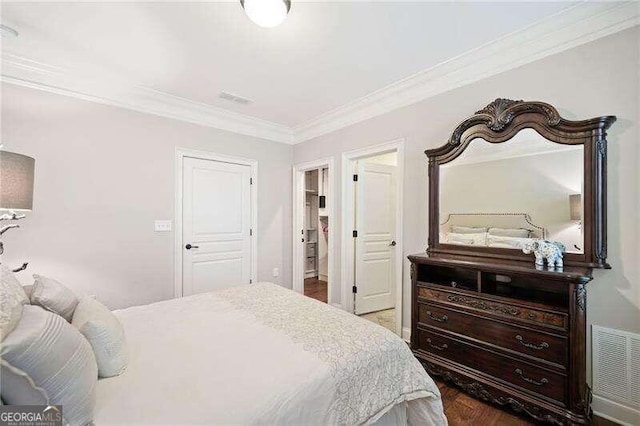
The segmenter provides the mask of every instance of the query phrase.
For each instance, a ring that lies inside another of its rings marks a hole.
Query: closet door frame
[[[252,231],[251,248],[251,283],[257,282],[258,249],[258,200],[257,196],[258,180],[258,161],[254,159],[224,155],[206,151],[177,147],[175,151],[174,180],[174,192],[175,196],[174,203],[174,298],[183,297],[183,239],[182,230],[183,218],[182,204],[183,194],[183,165],[185,157],[251,166],[251,227]]]
[[[404,279],[404,272],[409,270],[407,261],[404,254],[403,216],[404,168],[404,138],[342,153],[341,161],[342,165],[341,176],[342,185],[341,202],[341,261],[342,301],[343,309],[354,314],[354,296],[353,289],[355,273],[355,247],[353,233],[355,226],[355,196],[353,176],[356,172],[355,166],[356,160],[391,152],[397,152],[397,180],[396,203],[396,296],[395,311],[396,333],[406,341],[410,340],[410,327],[402,328],[403,294],[403,283],[407,282],[407,288],[410,288],[410,279]]]
[[[327,297],[328,303],[343,310],[343,306],[340,300],[336,301],[333,297],[334,293],[332,289],[339,281],[335,271],[336,242],[337,234],[334,226],[337,218],[336,213],[336,202],[337,190],[335,182],[335,162],[333,156],[312,161],[296,164],[292,168],[293,189],[292,201],[292,289],[299,293],[304,294],[304,250],[301,231],[304,227],[305,175],[306,171],[328,168],[328,195],[326,199],[329,222],[328,243],[328,276]]]

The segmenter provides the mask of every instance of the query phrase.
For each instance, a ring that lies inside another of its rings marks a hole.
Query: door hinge
[[[250,236],[254,235],[253,234],[253,230],[251,228],[250,230]]]
[[[352,232],[353,238],[357,238],[358,236],[358,232],[357,230],[353,230],[353,234]]]
[[[251,176],[250,181],[250,185],[254,184],[253,183],[253,179]]]
[[[353,181],[356,182],[358,181],[358,176],[359,175],[355,174],[353,176]]]
[[[251,285],[253,280],[251,279],[250,279],[250,283]]]
[[[352,291],[355,295],[357,292],[357,286],[354,285],[352,288]]]

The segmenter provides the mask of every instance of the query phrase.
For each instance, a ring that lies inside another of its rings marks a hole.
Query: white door
[[[182,237],[183,273],[183,296],[206,292],[226,287],[250,283],[251,275],[251,171],[251,166],[185,157],[183,161],[183,233]]]
[[[360,161],[357,167],[358,180],[356,186],[356,226],[357,234],[355,251],[356,255],[355,279],[357,289],[355,311],[357,315],[391,308],[395,305],[396,276],[395,269],[396,189],[396,166],[368,163]]]

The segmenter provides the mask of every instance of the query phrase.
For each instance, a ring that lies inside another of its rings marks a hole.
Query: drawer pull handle
[[[537,345],[533,343],[527,342],[524,340],[523,336],[519,335],[514,336],[516,337],[515,338],[519,343],[528,348],[536,350],[540,350],[549,348],[549,344],[546,342],[542,342],[541,344]]]
[[[516,375],[517,375],[523,380],[534,385],[539,386],[543,386],[549,383],[548,379],[544,378],[543,378],[539,381],[524,376],[522,370],[518,368],[518,369],[515,370]]]
[[[447,349],[448,347],[448,345],[446,344],[442,344],[444,345],[440,346],[433,344],[431,339],[429,338],[427,338],[427,342],[430,347],[437,350],[441,351]]]
[[[445,322],[448,320],[448,316],[446,315],[439,317],[438,316],[433,314],[431,311],[427,311],[426,313],[428,317],[435,321],[440,322]]]

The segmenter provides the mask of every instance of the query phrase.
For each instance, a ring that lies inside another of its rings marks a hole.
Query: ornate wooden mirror
[[[443,253],[515,260],[533,259],[522,251],[523,244],[534,237],[563,242],[567,248],[564,258],[564,265],[607,268],[606,211],[606,131],[615,120],[616,116],[604,116],[581,121],[572,121],[562,118],[554,107],[546,103],[497,99],[458,125],[445,145],[425,152],[429,160],[429,230],[428,253]]]

